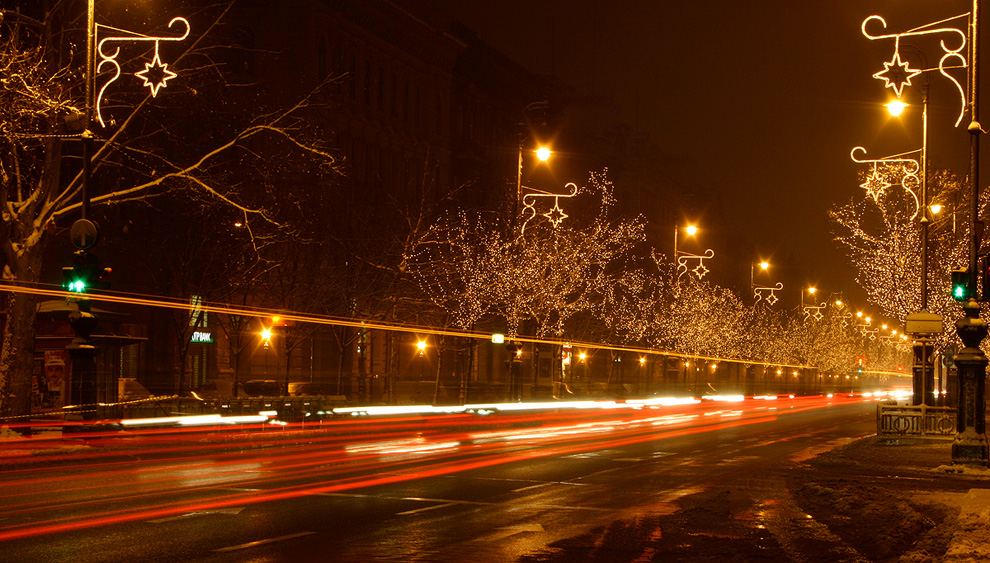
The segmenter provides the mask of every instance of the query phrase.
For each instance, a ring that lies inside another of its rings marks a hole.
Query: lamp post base
[[[975,299],[969,299],[964,305],[965,316],[956,322],[957,332],[966,347],[955,357],[959,382],[959,397],[957,403],[957,431],[952,447],[952,462],[958,464],[986,467],[990,465],[990,451],[985,430],[985,382],[988,359],[979,347],[980,342],[986,337],[988,331],[986,323],[979,316],[980,308]]]
[[[990,448],[985,434],[978,434],[974,431],[969,430],[957,434],[954,440],[951,448],[952,462],[956,464],[974,466],[987,466],[988,455],[990,457]]]

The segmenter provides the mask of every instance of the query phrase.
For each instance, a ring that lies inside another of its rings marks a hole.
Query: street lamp
[[[922,249],[921,280],[921,311],[927,312],[928,306],[928,277],[929,255],[929,225],[930,221],[929,212],[936,213],[935,206],[929,206],[928,200],[927,177],[928,100],[929,94],[929,87],[926,83],[922,90],[922,143],[920,160],[921,200],[921,227]],[[909,104],[899,100],[894,100],[885,105],[892,116],[900,116]]]
[[[264,375],[266,379],[268,375],[269,353],[272,344],[271,339],[273,334],[271,327],[265,327],[263,326],[260,334],[262,338],[262,342],[265,353]]]
[[[759,263],[751,263],[750,282],[750,286],[751,292],[755,287],[755,278],[754,280],[756,266],[760,266],[759,267],[761,271],[768,271],[770,264],[764,260]]]
[[[539,109],[545,112],[548,107],[548,102],[544,101],[529,103],[522,111],[522,120],[519,124],[518,137],[517,172],[516,193],[513,208],[513,214],[511,222],[514,230],[518,215],[519,216],[522,197],[523,143],[529,135],[527,131],[528,125],[525,119],[526,115],[531,111]],[[547,161],[552,152],[546,147],[539,147],[535,152],[540,161]],[[545,114],[544,116],[543,125],[546,125]]]
[[[680,229],[679,225],[675,223],[673,243],[673,263],[676,265],[679,254],[678,247],[678,237]],[[698,230],[697,226],[689,224],[683,229],[688,236],[694,237]]]

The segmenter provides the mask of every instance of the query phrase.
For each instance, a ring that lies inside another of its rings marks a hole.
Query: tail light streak
[[[235,507],[309,495],[338,492],[455,473],[512,462],[614,448],[752,424],[770,423],[783,414],[828,406],[835,399],[817,398],[788,401],[789,407],[771,414],[765,404],[730,410],[718,409],[716,403],[682,403],[667,407],[675,412],[658,414],[644,402],[633,408],[621,408],[614,404],[605,409],[582,408],[572,412],[485,416],[450,414],[382,420],[367,418],[330,423],[305,430],[251,430],[234,442],[182,445],[186,430],[164,433],[153,431],[136,438],[147,451],[159,447],[170,456],[186,452],[187,456],[154,462],[100,460],[43,470],[44,476],[20,470],[7,473],[0,498],[4,498],[5,520],[0,525],[0,541],[125,522],[156,519],[186,513]],[[69,496],[72,509],[52,518],[51,504],[35,500],[39,490],[56,488]],[[254,490],[221,493],[202,498],[202,493],[215,491],[222,486],[250,486]],[[126,508],[104,510],[105,499],[127,500]],[[173,495],[194,493],[200,498],[173,500]],[[229,451],[238,446],[251,448],[244,451]],[[477,426],[496,426],[479,432]],[[524,422],[528,427],[512,428]]]

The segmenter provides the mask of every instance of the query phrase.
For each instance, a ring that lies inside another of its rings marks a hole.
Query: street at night
[[[478,561],[566,561],[569,550],[585,549],[607,537],[597,561],[648,561],[662,545],[681,561],[708,560],[714,544],[742,557],[782,558],[815,535],[811,526],[793,529],[781,523],[805,516],[788,491],[787,470],[821,452],[874,432],[875,397],[784,398],[717,401],[636,409],[616,408],[518,414],[407,416],[328,422],[313,428],[261,429],[216,430],[128,433],[77,441],[78,447],[9,461],[2,478],[4,513],[0,535],[8,561],[300,561],[324,554],[335,561],[457,561],[469,554]],[[710,507],[706,517],[689,516],[700,503]],[[629,537],[601,532],[625,526]],[[638,522],[657,527],[644,536]]]
[[[613,562],[973,563],[990,560],[990,441],[986,433],[990,259],[990,193],[979,173],[987,132],[979,113],[989,85],[979,0],[819,2],[520,0],[4,0],[0,6],[0,563],[409,561],[538,563]]]

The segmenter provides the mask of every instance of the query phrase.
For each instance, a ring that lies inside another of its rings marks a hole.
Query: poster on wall
[[[43,362],[36,362],[32,383],[32,391],[31,412],[35,414],[62,410],[66,389],[67,371],[66,352],[62,350],[45,350],[43,357]]]

